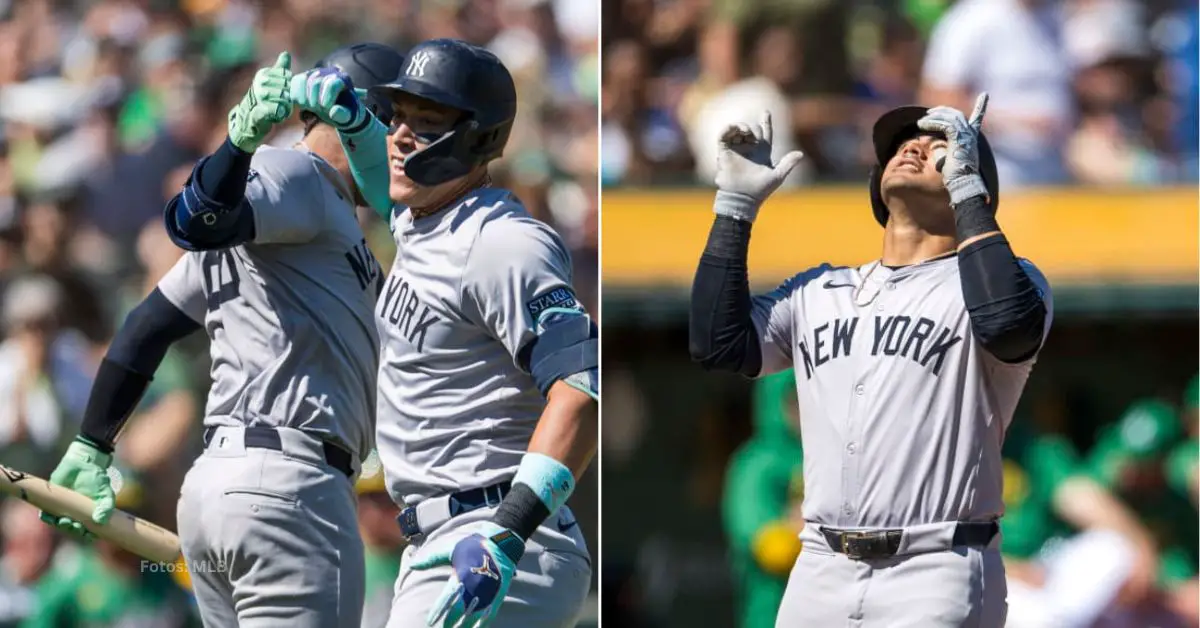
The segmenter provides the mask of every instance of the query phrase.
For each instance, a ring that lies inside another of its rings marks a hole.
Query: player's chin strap
[[[494,515],[492,521],[506,530],[491,538],[514,563],[519,561],[524,552],[526,542],[540,525],[563,506],[575,488],[575,479],[570,469],[555,459],[543,454],[530,452],[525,455],[512,482],[511,488]]]

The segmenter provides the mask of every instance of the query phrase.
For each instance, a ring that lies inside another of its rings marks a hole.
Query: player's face
[[[944,139],[936,135],[923,133],[903,142],[885,168],[881,182],[884,189],[904,187],[915,188],[931,192],[944,191],[943,177],[936,169],[936,161],[947,153],[948,145]]]
[[[410,179],[404,172],[404,159],[413,152],[424,148],[452,129],[463,114],[460,110],[406,94],[399,94],[393,101],[393,117],[389,131],[390,197],[395,202],[412,206],[422,207],[441,197],[445,187],[455,187],[457,183],[451,182],[432,187],[420,186]]]

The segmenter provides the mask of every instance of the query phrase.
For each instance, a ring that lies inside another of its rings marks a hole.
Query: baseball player
[[[404,555],[388,627],[407,628],[427,625],[544,628],[574,625],[590,584],[590,556],[566,500],[593,456],[598,438],[594,400],[598,398],[597,329],[573,294],[569,253],[556,232],[532,218],[511,191],[489,186],[487,163],[502,154],[517,111],[512,75],[493,54],[465,42],[441,39],[423,42],[407,52],[404,70],[391,82],[369,91],[392,102],[392,122],[385,143],[359,144],[350,157],[373,167],[386,149],[389,197],[397,206],[386,214],[399,249],[376,310],[382,343],[378,406],[378,448],[392,498],[402,507],[399,523],[410,543]],[[338,77],[300,78],[333,86],[308,91],[320,94],[340,88]],[[330,98],[304,104],[321,109]]]
[[[877,162],[870,181],[872,208],[884,231],[882,258],[857,267],[819,266],[796,275],[768,294],[750,297],[746,263],[751,227],[760,206],[803,156],[794,151],[771,163],[772,128],[769,114],[757,125],[733,125],[722,136],[714,209],[717,214],[691,292],[690,351],[703,366],[757,377],[795,366],[804,462],[803,549],[792,570],[776,626],[948,627],[1004,625],[1005,579],[996,524],[1003,511],[1001,447],[1007,426],[1050,324],[1053,309],[1046,280],[1028,261],[1015,257],[995,218],[999,190],[991,150],[980,131],[988,97],[981,95],[970,118],[951,108],[902,107],[883,115],[872,131]]]
[[[114,506],[107,472],[116,438],[171,343],[203,327],[211,340],[212,380],[204,423],[205,450],[185,477],[178,506],[179,535],[203,621],[210,626],[358,626],[363,607],[363,547],[356,520],[353,478],[373,444],[378,340],[372,315],[383,273],[366,246],[355,212],[357,193],[334,128],[307,117],[304,138],[293,150],[262,147],[269,130],[291,114],[289,56],[285,51],[273,67],[259,70],[247,95],[229,114],[228,139],[215,153],[199,161],[185,188],[165,208],[165,226],[172,239],[188,252],[124,322],[99,369],[79,434],[52,475],[52,480],[96,499],[93,520],[104,523]],[[336,51],[323,64],[373,63],[382,75],[398,71],[403,56],[386,46],[366,45]],[[357,105],[353,124],[360,127],[371,112]],[[60,527],[80,531],[80,523],[60,518]]]

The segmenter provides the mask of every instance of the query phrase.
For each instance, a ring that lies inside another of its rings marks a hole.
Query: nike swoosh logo
[[[572,520],[565,523],[561,521],[558,522],[557,526],[560,532],[566,532],[570,530],[578,525],[578,520]]]
[[[823,288],[827,289],[846,288],[853,288],[856,287],[852,284],[836,284],[831,281],[827,281],[823,284]]]

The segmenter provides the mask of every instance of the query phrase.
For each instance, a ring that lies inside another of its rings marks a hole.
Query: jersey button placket
[[[858,446],[856,440],[850,440],[844,447],[842,470],[842,515],[847,518],[845,524],[852,525],[854,521],[848,520],[855,515],[854,503],[858,497],[859,484],[858,480],[860,475],[858,465],[862,462],[855,457]],[[860,381],[853,386],[853,395],[848,406],[848,412],[846,430],[851,439],[859,430],[859,416],[862,412],[866,386]]]

